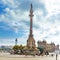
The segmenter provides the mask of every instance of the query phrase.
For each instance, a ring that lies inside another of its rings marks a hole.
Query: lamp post
[[[16,46],[17,44],[17,39],[16,37],[15,44]]]

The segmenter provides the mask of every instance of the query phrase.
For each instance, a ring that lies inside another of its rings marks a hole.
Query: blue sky
[[[37,0],[39,1],[35,0],[0,0],[0,45],[14,45],[14,42],[17,37],[18,39],[18,44],[22,44],[26,45],[26,42],[28,38],[29,34],[29,24],[30,20],[29,15],[30,5],[32,2],[33,6],[33,12],[34,10],[33,14],[34,12],[33,23],[33,34],[36,41],[36,45],[37,43],[37,41],[40,40],[42,41],[43,39],[47,41],[48,43],[53,42],[56,44],[60,44],[59,41],[60,43],[60,0]]]

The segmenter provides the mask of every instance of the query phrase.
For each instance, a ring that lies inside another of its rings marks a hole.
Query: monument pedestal
[[[27,41],[27,47],[30,48],[36,48],[35,41],[33,37],[33,35],[29,35],[29,37]]]

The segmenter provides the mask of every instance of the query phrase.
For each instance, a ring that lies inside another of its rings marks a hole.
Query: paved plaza
[[[0,53],[0,60],[56,60],[56,58],[54,54],[53,58],[51,55],[47,56],[31,56],[19,55],[11,55],[8,53]],[[60,59],[60,55],[58,55],[58,59],[57,60],[59,60]]]

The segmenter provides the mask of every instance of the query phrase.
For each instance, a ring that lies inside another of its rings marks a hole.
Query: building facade
[[[48,44],[45,40],[41,41],[38,41],[38,46],[39,48],[43,48],[45,51],[54,52],[55,50],[59,50],[59,45],[56,45],[53,43]]]

